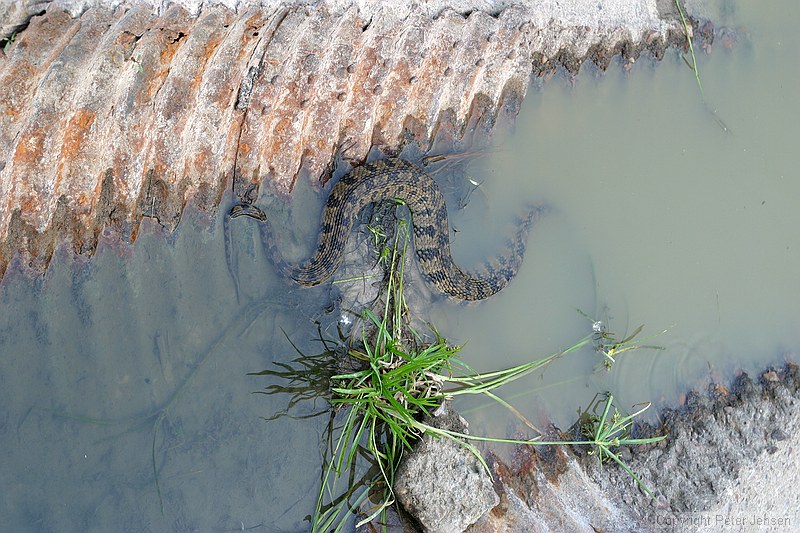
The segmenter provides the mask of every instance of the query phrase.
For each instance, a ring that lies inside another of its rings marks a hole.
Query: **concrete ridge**
[[[7,38],[0,61],[0,185],[0,275],[15,255],[36,271],[45,268],[58,242],[67,239],[77,253],[91,253],[103,228],[132,241],[143,217],[155,219],[169,231],[175,228],[188,201],[213,213],[226,190],[239,194],[252,183],[268,183],[277,194],[289,194],[301,169],[314,179],[322,175],[339,148],[345,146],[347,157],[360,162],[374,145],[390,152],[411,141],[429,148],[435,139],[449,137],[452,147],[477,129],[488,135],[501,110],[514,117],[532,74],[551,72],[560,64],[575,72],[587,58],[604,67],[616,53],[632,61],[645,49],[659,57],[668,46],[684,38],[672,15],[658,16],[655,1],[623,2],[629,6],[625,18],[619,0],[593,5],[580,24],[580,1],[506,5],[500,12],[454,11],[441,1],[424,9],[412,1],[393,7],[376,2],[333,2],[329,4],[251,7],[253,3],[235,2],[238,12],[221,5],[205,5],[194,13],[175,2],[156,7],[152,2],[62,2],[25,2],[13,18],[7,1],[0,5],[0,25],[6,29],[23,20]]]

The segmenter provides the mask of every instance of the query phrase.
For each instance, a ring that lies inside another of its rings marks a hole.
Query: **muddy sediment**
[[[95,3],[65,0],[21,3],[0,1],[3,51],[0,55],[0,214],[0,275],[16,256],[21,267],[44,270],[58,243],[66,241],[77,254],[92,254],[101,231],[110,229],[124,241],[134,240],[140,223],[147,217],[171,232],[189,202],[212,214],[225,194],[240,196],[255,182],[278,194],[289,195],[298,176],[323,179],[337,152],[353,162],[363,161],[372,147],[391,153],[412,142],[427,150],[456,150],[476,135],[489,137],[499,116],[515,117],[532,75],[545,76],[562,67],[574,74],[586,60],[604,68],[615,56],[632,63],[645,51],[658,59],[668,47],[685,44],[683,28],[667,2],[604,0],[588,11],[579,3],[499,3],[494,11],[481,11],[469,3],[429,3],[331,2],[312,5],[242,2],[126,2],[113,9]]]

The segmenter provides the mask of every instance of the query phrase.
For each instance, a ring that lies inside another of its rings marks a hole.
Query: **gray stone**
[[[464,446],[447,438],[436,438],[426,434],[403,462],[398,471],[394,489],[397,499],[410,514],[418,521],[425,531],[446,533],[461,532],[480,518],[500,502],[499,496],[494,491],[491,478],[478,459]],[[467,432],[467,424],[447,402],[427,422],[435,426],[461,432]]]

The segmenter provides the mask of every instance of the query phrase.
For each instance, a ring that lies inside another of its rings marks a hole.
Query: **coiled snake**
[[[338,181],[328,197],[321,224],[316,252],[310,260],[299,266],[286,263],[279,251],[264,212],[249,203],[236,204],[230,211],[230,217],[249,216],[260,221],[261,237],[275,265],[285,276],[301,286],[314,286],[322,283],[332,276],[343,260],[346,241],[361,209],[370,203],[386,199],[400,199],[408,206],[412,214],[415,249],[421,271],[438,290],[456,299],[465,300],[479,300],[487,298],[504,288],[516,274],[523,261],[528,233],[538,209],[531,209],[521,221],[513,238],[506,240],[507,252],[491,261],[486,261],[481,272],[473,274],[465,273],[454,262],[451,256],[447,211],[444,199],[436,182],[418,166],[398,158],[390,158],[369,163],[354,169]]]

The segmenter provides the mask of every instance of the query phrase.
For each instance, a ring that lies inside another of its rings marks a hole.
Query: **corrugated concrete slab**
[[[437,135],[460,139],[476,128],[488,134],[499,112],[515,115],[532,75],[553,71],[559,64],[575,72],[586,59],[603,66],[616,54],[633,61],[644,49],[659,57],[670,43],[680,42],[684,32],[671,11],[661,12],[655,0],[548,1],[535,3],[334,1],[315,4],[231,1],[216,3],[185,0],[173,2],[25,1],[0,3],[0,27],[4,44],[0,59],[0,254],[0,275],[16,253],[31,269],[45,268],[57,244],[66,239],[77,253],[91,253],[103,228],[125,240],[133,240],[142,217],[152,217],[169,230],[175,229],[187,201],[213,213],[225,190],[242,191],[252,182],[267,183],[279,194],[289,194],[302,168],[313,180],[322,175],[339,147],[346,147],[348,159],[363,160],[373,145],[390,152],[408,141],[427,147]]]

